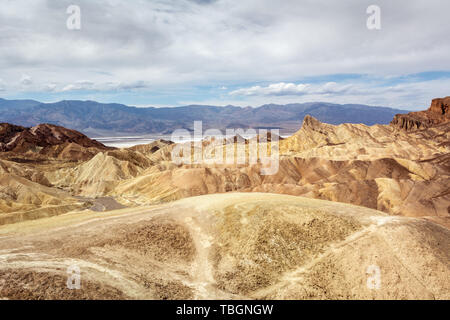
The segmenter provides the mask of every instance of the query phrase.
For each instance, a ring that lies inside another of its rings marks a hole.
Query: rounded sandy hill
[[[422,219],[389,216],[379,211],[347,204],[291,196],[262,193],[229,193],[198,196],[160,205],[98,213],[83,211],[32,221],[0,226],[0,298],[17,299],[248,299],[449,299],[450,286],[448,262],[450,258],[450,231],[444,227]],[[67,289],[68,267],[80,268],[81,289]]]

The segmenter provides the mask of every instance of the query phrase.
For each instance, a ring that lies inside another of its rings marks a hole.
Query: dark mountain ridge
[[[113,149],[106,146],[95,140],[90,139],[85,135],[77,131],[50,124],[42,124],[29,128],[6,123],[0,123],[0,152],[3,158],[15,158],[16,155],[20,155],[30,159],[37,159],[41,157],[44,159],[51,158],[78,160],[86,160],[90,158],[100,151],[104,151]]]
[[[201,105],[193,105],[170,108],[157,108],[153,107],[143,108],[132,107],[121,104],[112,103],[106,104],[93,101],[66,100],[54,103],[42,103],[32,100],[10,100],[0,99],[0,122],[7,122],[27,127],[31,127],[41,123],[47,123],[72,128],[91,136],[99,136],[123,134],[168,134],[177,129],[193,129],[193,121],[203,121],[203,129],[216,128],[222,130],[226,128],[279,128],[282,134],[290,134],[299,129],[299,124],[307,114],[327,123],[333,124],[348,123],[362,123],[367,125],[380,124],[388,124],[395,114],[408,112],[403,110],[381,107],[372,107],[364,105],[346,104],[342,105],[322,102],[280,105],[274,104],[267,104],[256,108],[229,106],[222,107]]]

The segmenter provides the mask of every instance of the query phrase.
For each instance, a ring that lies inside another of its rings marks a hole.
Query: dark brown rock
[[[24,154],[28,152],[57,158],[61,156],[68,158],[76,157],[74,160],[87,159],[82,155],[85,154],[89,158],[96,154],[96,150],[107,150],[111,149],[97,141],[91,139],[77,131],[54,125],[48,124],[41,124],[31,128],[27,128],[6,123],[0,124],[0,152],[8,152],[18,154]],[[68,150],[75,150],[76,155]],[[85,150],[90,152],[84,152]]]
[[[415,112],[411,112],[407,114],[399,114],[395,115],[393,121],[392,119],[391,125],[398,127],[407,131],[412,131],[429,128],[440,124],[445,123],[450,121],[450,96],[445,98],[439,98],[433,99],[431,105],[428,110],[424,111]]]

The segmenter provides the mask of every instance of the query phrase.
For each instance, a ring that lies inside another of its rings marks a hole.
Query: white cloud
[[[446,41],[450,32],[448,17],[450,2],[439,0],[418,0],[404,1],[376,0],[381,9],[382,30],[370,31],[366,27],[368,1],[284,0],[282,5],[274,0],[228,0],[206,1],[169,0],[165,1],[78,0],[82,18],[82,30],[72,31],[66,29],[66,10],[72,0],[2,1],[0,13],[0,76],[8,81],[5,87],[11,93],[27,90],[44,90],[70,92],[80,90],[144,90],[150,88],[156,91],[171,90],[193,86],[235,87],[240,83],[270,83],[274,85],[243,88],[231,97],[273,97],[277,99],[304,98],[357,94],[358,86],[338,83],[300,87],[297,81],[314,76],[344,73],[354,73],[381,76],[408,74],[433,70],[450,70],[450,42]],[[89,79],[93,84],[78,83],[78,79]],[[18,78],[22,73],[30,76],[29,80]],[[403,102],[412,103],[411,98],[405,96]],[[50,79],[55,84],[47,88]],[[361,102],[366,102],[364,96],[360,95]]]
[[[210,99],[202,101],[184,101],[185,104],[192,104],[197,103],[215,105],[225,105],[258,106],[269,103],[283,104],[292,103],[312,102],[316,101],[347,104],[346,103],[377,105],[378,106],[397,107],[412,110],[422,110],[427,108],[432,99],[438,97],[444,97],[449,95],[450,79],[425,80],[412,82],[405,82],[390,86],[385,85],[379,80],[374,83],[374,80],[370,81],[355,81],[351,83],[340,83],[332,82],[306,85],[305,91],[295,92],[295,90],[287,91],[282,95],[276,93],[276,91],[271,94],[269,88],[282,88],[287,87],[285,83],[272,84],[264,87],[259,86],[255,87],[241,88],[230,92],[228,96],[221,99]],[[293,88],[298,85],[292,83],[289,87]]]
[[[21,76],[20,83],[20,84],[24,86],[28,86],[32,84],[33,83],[32,78],[31,76],[24,74]]]
[[[292,81],[299,76],[340,73],[406,74],[432,69],[450,70],[449,42],[445,40],[450,32],[450,25],[446,23],[450,2],[413,0],[406,3],[381,0],[377,3],[382,9],[382,31],[369,31],[366,27],[366,9],[368,4],[358,0],[347,1],[345,5],[339,2],[320,0],[285,0],[282,5],[270,0],[220,1],[205,3],[179,0],[167,1],[78,1],[82,14],[82,30],[75,32],[65,28],[66,10],[71,1],[65,0],[54,2],[43,0],[28,1],[18,0],[3,2],[0,14],[0,70],[5,74],[25,70],[36,79],[52,79],[67,85],[79,79],[88,78],[97,83],[111,81],[123,82],[146,81],[170,85],[181,83],[207,83],[212,80],[252,82],[265,81]],[[112,76],[100,75],[96,70],[109,72]]]
[[[57,88],[57,84],[55,83],[51,83],[47,84],[44,88],[45,91],[49,91],[51,92],[56,90]]]
[[[316,89],[316,93],[323,94],[340,94],[352,91],[353,89],[353,93],[356,93],[356,90],[353,85],[349,84],[339,84],[335,82],[328,82]]]
[[[269,96],[273,95],[277,96],[288,95],[301,95],[306,94],[309,86],[308,84],[302,84],[286,83],[283,82],[271,84],[266,87],[257,86],[253,86],[249,88],[244,88],[232,91],[229,95],[241,95],[246,96],[265,95]]]
[[[149,88],[150,85],[145,81],[132,81],[134,82],[126,83],[122,83],[112,84],[112,88],[116,89],[117,90],[133,90]]]
[[[247,88],[243,88],[232,91],[229,94],[233,96],[289,96],[287,95],[295,96],[299,96],[311,94],[319,94],[323,95],[334,94],[340,94],[352,92],[356,94],[357,90],[353,84],[339,84],[335,82],[329,82],[320,85],[300,84],[279,82],[281,83],[277,83],[271,84],[265,87],[258,86],[254,86]]]
[[[78,81],[77,81],[73,84],[65,85],[67,86],[63,87],[61,91],[64,92],[69,91],[84,90],[88,90],[93,89],[94,85],[94,82],[87,80],[80,80]]]
[[[144,81],[135,81],[127,83],[117,82],[107,82],[95,83],[89,80],[80,80],[73,83],[69,84],[65,86],[58,90],[56,85],[52,86],[54,91],[59,92],[64,92],[85,90],[89,90],[101,92],[106,91],[116,91],[120,90],[125,91],[130,91],[144,89],[149,88],[149,84]]]

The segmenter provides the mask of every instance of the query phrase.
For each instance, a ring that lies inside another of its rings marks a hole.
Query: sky
[[[194,104],[256,106],[271,103],[281,104],[320,101],[338,103],[353,103],[393,107],[410,110],[420,110],[429,106],[431,99],[450,95],[450,26],[448,20],[450,1],[434,0],[345,0],[341,1],[307,0],[103,0],[0,0],[0,97],[8,99],[33,99],[45,102],[73,99],[113,102],[142,107],[149,106],[162,107]],[[379,29],[369,29],[366,21],[374,15],[366,10],[371,4],[380,7]],[[80,29],[68,28],[67,22],[74,21],[73,11],[67,11],[72,4],[80,9]]]

